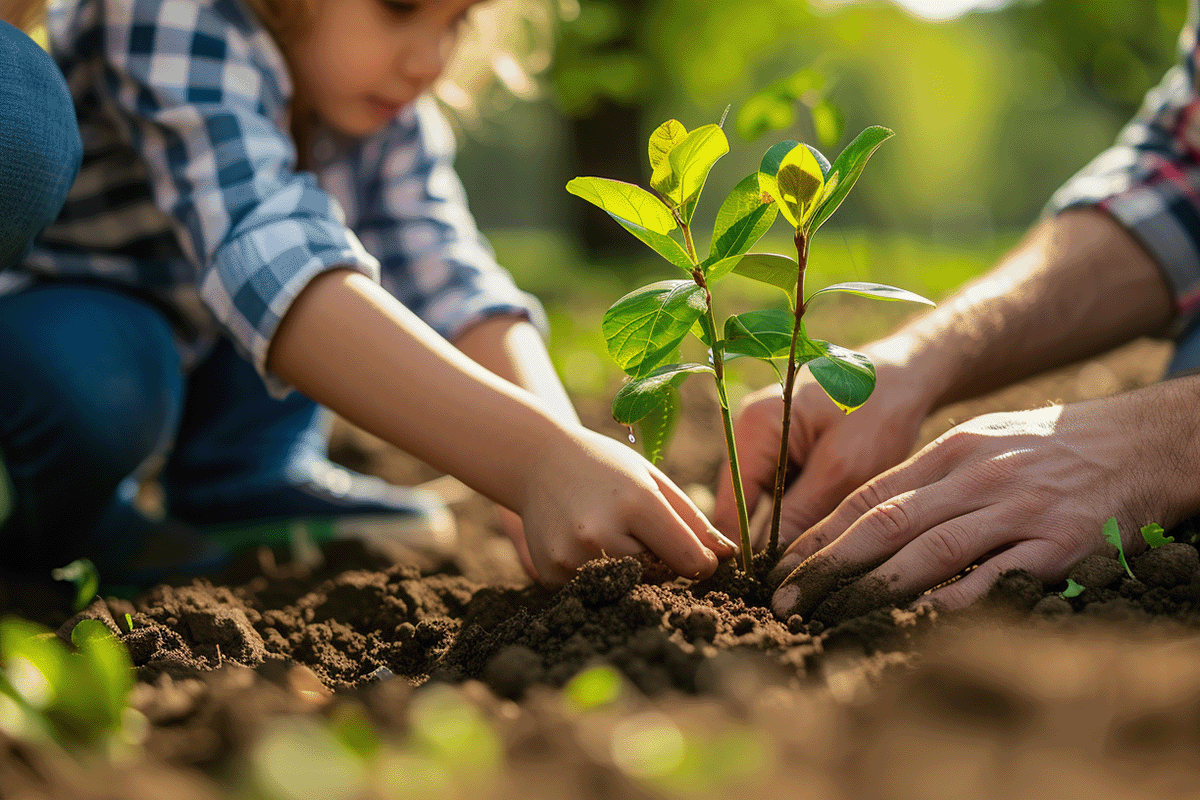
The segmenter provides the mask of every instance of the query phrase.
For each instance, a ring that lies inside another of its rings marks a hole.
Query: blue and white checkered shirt
[[[453,134],[431,98],[420,98],[377,135],[349,142],[325,130],[313,138],[312,173],[297,171],[297,154],[287,126],[292,87],[283,57],[268,33],[237,0],[68,0],[52,9],[48,22],[53,54],[63,71],[75,101],[85,153],[80,174],[57,221],[41,234],[23,265],[3,280],[9,290],[34,276],[81,278],[117,283],[159,304],[175,322],[186,364],[195,361],[221,334],[228,335],[279,393],[287,389],[264,369],[268,345],[277,325],[299,292],[319,273],[342,265],[376,278],[405,305],[448,339],[487,314],[522,314],[542,325],[542,311],[536,300],[517,289],[474,224],[453,166]]]
[[[1106,210],[1139,240],[1161,267],[1174,296],[1178,314],[1177,329],[1184,330],[1200,324],[1200,96],[1197,92],[1198,30],[1200,23],[1196,0],[1190,0],[1187,22],[1180,36],[1180,61],[1147,96],[1137,116],[1123,129],[1116,143],[1098,156],[1053,196],[1046,210],[1051,213],[1082,205],[1096,205]]]

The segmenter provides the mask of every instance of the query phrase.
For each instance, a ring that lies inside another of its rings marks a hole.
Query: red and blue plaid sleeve
[[[1200,319],[1200,97],[1197,93],[1197,5],[1193,0],[1180,41],[1181,60],[1147,96],[1137,116],[1122,130],[1116,143],[1093,160],[1053,195],[1046,211],[1053,213],[1084,204],[1103,208],[1134,235],[1158,263],[1172,291],[1178,311],[1177,327],[1182,331]]]

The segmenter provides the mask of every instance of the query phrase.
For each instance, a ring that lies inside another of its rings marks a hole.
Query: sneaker
[[[266,484],[238,492],[236,498],[218,497],[204,504],[182,509],[174,504],[173,514],[202,529],[207,537],[234,552],[258,545],[291,547],[298,560],[308,561],[313,550],[321,544],[341,540],[360,540],[371,550],[399,562],[415,554],[444,561],[454,554],[458,542],[456,522],[440,493],[417,487],[398,487],[376,477],[356,473],[323,460],[305,465],[303,473],[284,484]]]
[[[431,568],[445,563],[455,554],[458,540],[456,521],[439,492],[418,488],[398,487],[375,477],[358,474],[330,464],[309,467],[303,480],[281,485],[263,485],[239,494],[236,501],[216,497],[212,503],[176,509],[165,520],[152,520],[128,504],[119,508],[121,519],[107,519],[105,527],[121,534],[95,561],[106,587],[145,587],[168,579],[208,576],[230,565],[237,554],[261,546],[290,548],[293,561],[315,568],[323,561],[320,545],[337,541],[357,540],[370,552],[394,563],[417,563]]]

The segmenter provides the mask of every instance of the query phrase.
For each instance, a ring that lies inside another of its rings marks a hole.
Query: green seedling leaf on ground
[[[868,400],[874,388],[876,376],[874,366],[868,357],[864,354],[819,340],[811,340],[812,345],[823,351],[825,355],[808,362],[811,373],[830,398],[845,414],[849,414]]]
[[[1059,594],[1064,598],[1069,599],[1078,596],[1084,591],[1085,587],[1072,579],[1068,578],[1067,583],[1067,588]]]
[[[641,443],[644,455],[652,463],[657,463],[663,456],[665,448],[678,422],[682,406],[679,390],[669,383],[662,396],[660,404],[650,410],[638,423],[638,439]]]
[[[76,588],[76,592],[73,604],[74,611],[79,611],[86,607],[96,595],[100,582],[99,573],[93,562],[86,558],[80,558],[62,567],[52,570],[51,575],[54,580],[72,582]]]
[[[135,675],[132,662],[125,647],[106,625],[98,620],[86,619],[76,624],[71,633],[71,639],[83,661],[82,669],[77,672],[78,684],[92,683],[92,699],[102,699],[105,720],[109,728],[119,728],[128,695],[135,683]],[[78,680],[79,672],[88,675],[88,680]]]
[[[612,666],[602,665],[582,671],[572,678],[564,688],[564,692],[568,700],[576,707],[585,710],[609,705],[619,698],[622,688],[622,680],[620,672]]]
[[[1115,517],[1110,517],[1104,524],[1102,531],[1105,540],[1116,548],[1119,562],[1131,578],[1135,577],[1132,572],[1126,558],[1121,538],[1117,521]]]
[[[1152,548],[1156,548],[1175,541],[1174,537],[1164,535],[1165,531],[1163,527],[1157,523],[1152,522],[1141,528],[1141,533],[1148,545]]]
[[[634,377],[644,376],[659,366],[674,353],[695,322],[707,310],[705,290],[692,281],[677,280],[659,282],[636,290],[617,301],[605,314],[602,321],[602,330],[610,354],[620,367]]]
[[[752,253],[738,259],[732,268],[734,274],[773,286],[782,290],[789,299],[789,303],[794,309],[796,302],[797,276],[798,265],[795,260],[786,256],[776,254]]]
[[[716,279],[710,267],[724,259],[745,253],[769,230],[777,217],[778,211],[774,204],[763,200],[763,195],[759,187],[758,176],[754,174],[742,179],[726,198],[717,214],[709,255],[702,265],[711,281]]]
[[[833,162],[829,173],[838,175],[838,187],[825,198],[813,217],[809,228],[814,234],[824,222],[840,205],[861,174],[867,161],[880,144],[894,134],[890,129],[880,126],[870,126],[862,131]]]
[[[713,368],[699,364],[672,364],[660,367],[644,377],[636,378],[625,384],[615,395],[612,405],[613,419],[621,424],[632,425],[641,421],[656,408],[666,402],[671,387],[677,387],[688,375],[701,372],[713,375]]]
[[[568,191],[602,209],[625,229],[668,261],[687,272],[691,271],[692,263],[684,247],[668,234],[677,227],[675,218],[659,199],[639,187],[618,181],[599,178],[583,177],[572,179],[566,186]]]
[[[895,287],[881,284],[865,282],[845,282],[825,287],[815,292],[809,297],[807,302],[820,295],[833,292],[847,293],[867,297],[871,297],[888,301],[906,301],[935,306],[934,302],[915,293]]]
[[[132,617],[130,613],[125,613],[124,618],[126,622],[127,628],[127,632],[132,632],[134,628],[134,625]]]

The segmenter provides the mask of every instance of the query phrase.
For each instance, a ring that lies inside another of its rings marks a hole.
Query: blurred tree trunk
[[[641,132],[642,109],[638,106],[622,105],[603,98],[597,103],[595,111],[586,117],[572,119],[571,126],[573,137],[574,161],[573,175],[602,177],[637,184],[644,187],[647,155]],[[620,227],[609,215],[589,203],[578,203],[574,205],[576,231],[589,256],[602,258],[626,256],[641,252],[645,247]]]

